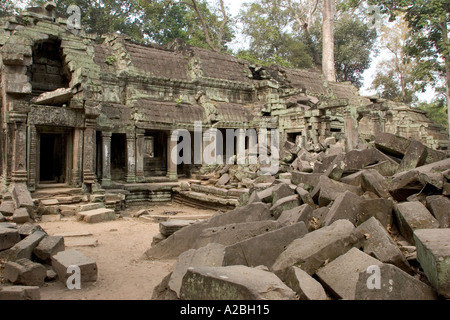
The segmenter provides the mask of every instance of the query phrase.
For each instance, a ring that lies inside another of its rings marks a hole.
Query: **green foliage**
[[[118,59],[114,56],[108,56],[107,58],[106,56],[105,63],[109,65],[113,65],[117,60]]]
[[[18,12],[19,10],[16,6],[14,1],[10,0],[0,0],[0,17],[3,17],[12,15]]]
[[[421,110],[426,111],[430,119],[437,123],[441,124],[442,126],[448,130],[448,124],[449,126],[448,119],[447,108],[445,103],[445,99],[443,98],[438,97],[431,102],[430,103],[426,102],[421,102],[418,106]]]

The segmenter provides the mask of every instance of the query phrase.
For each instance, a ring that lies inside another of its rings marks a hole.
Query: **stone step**
[[[184,195],[183,196],[197,200],[225,205],[238,206],[240,202],[236,199],[223,198],[213,195],[206,194],[198,192],[190,191],[184,191],[180,193]]]
[[[78,205],[76,209],[76,213],[84,212],[98,209],[105,208],[103,203],[99,202],[95,203],[82,204]]]
[[[84,221],[88,223],[99,223],[99,222],[115,220],[115,214],[114,210],[103,208],[98,208],[100,209],[96,209],[87,211],[79,212],[77,215],[77,219],[81,221]]]

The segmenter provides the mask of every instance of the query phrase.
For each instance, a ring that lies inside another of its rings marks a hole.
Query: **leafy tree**
[[[441,124],[443,127],[448,129],[449,124],[447,120],[448,116],[447,113],[447,109],[445,101],[445,97],[441,96],[436,98],[433,101],[429,102],[421,102],[417,105],[421,110],[426,111],[430,119],[437,123]]]
[[[16,7],[15,2],[14,2],[11,0],[0,0],[0,17],[3,17],[15,14],[18,10]]]

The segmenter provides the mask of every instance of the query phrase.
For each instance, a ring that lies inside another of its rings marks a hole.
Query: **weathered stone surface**
[[[10,261],[15,261],[19,259],[25,258],[31,260],[32,256],[32,252],[39,243],[46,235],[46,233],[41,231],[36,231],[19,242],[9,249],[6,253]]]
[[[312,216],[313,210],[308,204],[304,204],[304,205],[297,207],[294,208],[289,210],[283,211],[279,218],[277,220],[281,225],[286,226],[298,223],[299,222],[304,222],[307,227],[309,226],[309,223]]]
[[[22,183],[17,183],[13,185],[12,193],[12,197],[15,203],[15,207],[18,208],[26,208],[30,214],[33,207],[34,207],[34,203],[30,193],[26,185]]]
[[[393,222],[393,214],[394,202],[390,199],[362,199],[360,205],[359,213],[357,215],[357,225],[359,225],[370,219],[371,217],[375,217],[384,227],[384,228],[388,228],[388,226],[392,226]]]
[[[300,199],[298,195],[293,195],[281,199],[276,202],[271,208],[272,216],[276,219],[278,219],[283,212],[297,207],[300,206]]]
[[[273,273],[255,268],[251,268],[244,266],[228,266],[226,267],[207,267],[189,268],[183,280],[180,295],[182,299],[187,300],[295,300],[295,293],[288,287],[277,277]]]
[[[329,212],[324,222],[325,227],[333,223],[338,220],[343,219],[351,221],[355,226],[357,222],[357,216],[360,210],[360,205],[362,201],[360,197],[349,191],[345,191],[345,192],[339,195],[336,199],[331,207]]]
[[[224,266],[233,265],[245,265],[251,267],[263,265],[269,268],[271,267],[277,258],[286,248],[290,243],[296,239],[303,237],[308,231],[304,223],[300,222],[295,224],[284,227],[243,241],[230,246],[226,247],[225,251],[225,255],[223,263]]]
[[[405,150],[405,154],[401,162],[399,167],[398,172],[402,172],[406,171],[411,170],[420,166],[424,165],[428,155],[428,150],[423,144],[416,140],[412,140],[409,145],[407,149]]]
[[[38,286],[4,286],[0,288],[0,300],[40,300],[41,298],[40,294],[40,290]]]
[[[401,159],[404,155],[410,145],[411,141],[405,138],[395,135],[388,133],[379,133],[376,135],[375,144],[376,148],[383,152],[394,156]]]
[[[327,296],[325,291],[321,284],[307,273],[301,269],[297,267],[291,267],[288,271],[284,283],[289,287],[296,292],[300,299],[301,300],[327,300]]]
[[[114,220],[116,219],[114,210],[102,208],[98,209],[80,212],[77,215],[78,219],[88,223],[99,223],[101,222]]]
[[[229,182],[231,178],[229,174],[227,173],[226,173],[222,175],[218,181],[216,185],[220,186],[224,186],[225,185]]]
[[[363,172],[361,182],[361,186],[364,191],[368,191],[372,192],[382,198],[390,198],[391,196],[388,190],[389,190],[388,184],[386,182],[384,177],[375,170],[370,170]]]
[[[371,266],[377,266],[381,265],[381,262],[374,258],[355,248],[352,248],[346,253],[337,258],[317,271],[317,275],[322,283],[339,299],[354,300],[356,297],[356,290],[359,279],[359,273],[366,270]]]
[[[446,298],[450,298],[450,229],[446,228],[447,229],[423,229],[414,231],[414,240],[417,250],[417,259],[431,284],[440,295]]]
[[[222,266],[224,258],[225,250],[225,246],[215,243],[211,243],[206,246],[196,250],[194,249],[189,250],[180,255],[171,275],[168,283],[168,287],[179,297],[183,278],[186,273],[190,267],[217,267]]]
[[[60,236],[45,236],[33,251],[34,255],[42,262],[47,263],[51,262],[51,257],[55,254],[65,249],[64,238]]]
[[[0,251],[8,249],[12,247],[21,240],[20,236],[18,231],[13,229],[0,227]]]
[[[293,171],[292,174],[292,178],[291,180],[293,184],[298,185],[302,184],[309,189],[312,189],[316,187],[319,182],[320,177],[324,175],[321,173],[308,173]]]
[[[30,219],[28,211],[26,208],[20,208],[15,210],[12,218],[15,223],[19,223],[19,224],[28,222]]]
[[[14,284],[29,286],[43,286],[46,275],[46,270],[44,266],[38,263],[33,262],[28,259],[20,259],[15,262],[9,261],[5,264],[4,274],[4,278],[10,282]]]
[[[292,242],[287,248],[277,259],[271,269],[274,272],[283,280],[287,270],[292,266],[297,266],[311,275],[315,273],[328,259],[329,262],[352,248],[355,243],[359,240],[354,232],[354,225],[350,222],[346,220],[339,220],[331,225],[314,231],[307,234],[303,237]]]
[[[22,239],[32,234],[37,231],[43,232],[46,233],[42,228],[40,225],[32,223],[27,223],[23,224],[18,227],[18,231]]]
[[[256,222],[246,222],[204,229],[200,234],[198,234],[193,248],[199,248],[213,242],[228,246],[242,241],[274,230],[280,227],[276,221],[258,221]]]
[[[52,265],[58,275],[59,280],[66,284],[68,278],[71,274],[67,273],[68,268],[71,266],[77,266],[80,268],[81,276],[81,282],[93,282],[97,280],[97,265],[95,261],[76,250],[64,250],[66,251],[61,251],[56,254],[52,256]]]
[[[296,192],[300,197],[303,203],[306,204],[310,205],[311,207],[315,207],[315,204],[311,197],[310,193],[301,187],[297,187],[296,190]]]
[[[224,213],[216,213],[209,221],[209,225],[212,227],[230,224],[234,223],[249,222],[260,221],[272,219],[271,213],[269,209],[271,207],[267,204],[263,203],[259,202],[260,203],[254,203],[241,207],[235,209]]]
[[[385,228],[383,226],[374,216],[356,228],[360,232],[364,235],[365,239],[362,243],[363,251],[367,254],[385,263],[390,263],[407,272],[411,272],[410,267],[404,256]]]
[[[419,229],[426,229],[439,228],[439,223],[426,208],[421,202],[416,201],[414,202],[406,202],[397,204],[395,208],[395,214],[397,225],[401,234],[405,239],[411,243],[414,243],[413,234],[414,230]]]
[[[13,215],[15,210],[15,205],[13,201],[9,201],[3,200],[0,206],[0,213],[4,214],[3,215],[8,217]]]
[[[349,191],[359,196],[363,194],[361,188],[355,186],[347,185],[343,183],[336,181],[332,180],[325,176],[321,176],[319,184],[316,187],[311,193],[313,200],[321,207],[329,205],[333,201],[334,201],[345,191]]]
[[[359,277],[356,288],[356,293],[355,298],[358,300],[434,300],[438,297],[433,289],[421,281],[408,274],[394,265],[384,263],[380,265],[379,264],[380,278],[379,288],[373,288],[373,286],[377,284],[372,278],[374,274],[374,271],[360,270]]]
[[[312,214],[312,217],[310,221],[310,227],[313,227],[313,231],[315,229],[318,229],[323,226],[325,220],[329,212],[330,208],[328,207],[323,207],[321,208],[315,209]]]
[[[450,199],[444,196],[430,196],[426,198],[427,207],[433,215],[439,222],[441,228],[450,228]]]
[[[281,199],[295,195],[295,191],[290,188],[288,184],[283,183],[275,185],[272,189],[272,206],[273,206]]]
[[[189,220],[181,220],[175,219],[169,221],[161,222],[159,225],[159,230],[161,234],[167,237],[171,235],[175,232],[194,223],[195,223],[195,221]]]

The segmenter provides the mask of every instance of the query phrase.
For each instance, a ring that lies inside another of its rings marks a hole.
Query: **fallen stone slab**
[[[0,222],[0,228],[6,228],[13,229],[17,229],[17,225],[16,223],[6,222]]]
[[[387,231],[379,221],[374,216],[356,228],[366,238],[362,243],[362,247],[364,252],[382,262],[393,264],[406,272],[411,273],[411,270],[409,264],[400,250]]]
[[[33,251],[34,255],[43,263],[51,263],[51,257],[57,253],[65,250],[64,238],[60,236],[45,236],[39,243]]]
[[[79,212],[77,215],[77,219],[89,223],[98,223],[106,221],[111,221],[116,219],[114,210],[103,208],[99,208],[101,209],[96,209],[87,211]]]
[[[411,143],[409,139],[392,134],[388,133],[377,133],[375,140],[375,145],[377,149],[387,154],[391,155],[400,159],[402,159]]]
[[[319,184],[316,187],[311,193],[311,196],[315,202],[321,207],[328,206],[331,202],[336,200],[343,192],[348,191],[353,193],[358,196],[363,195],[362,189],[358,187],[344,184],[344,183],[332,180],[325,176],[321,176]]]
[[[450,199],[444,196],[428,196],[426,200],[427,207],[439,223],[441,228],[450,228]]]
[[[20,208],[15,210],[13,216],[12,215],[13,222],[20,224],[29,222],[30,218],[28,210],[25,208]]]
[[[216,184],[218,186],[224,186],[229,182],[231,178],[229,174],[227,173],[226,173],[222,175]]]
[[[279,200],[287,197],[295,195],[295,191],[290,188],[288,184],[282,183],[280,184],[274,185],[272,189],[271,188],[272,198],[272,206],[276,204]]]
[[[21,239],[18,231],[14,229],[0,227],[0,251],[8,249],[12,247],[16,244],[21,241]]]
[[[165,221],[160,223],[159,226],[159,230],[161,234],[167,237],[171,235],[177,231],[185,227],[192,225],[196,221],[188,220],[181,220],[177,219],[175,220]]]
[[[286,274],[286,278],[284,283],[294,291],[296,292],[300,300],[327,300],[327,296],[325,291],[321,284],[307,273],[301,269],[297,267],[290,267]]]
[[[286,226],[298,223],[299,222],[304,222],[307,227],[309,227],[310,220],[312,216],[313,210],[308,204],[304,204],[304,205],[297,207],[294,208],[290,210],[284,211],[282,213],[277,220],[278,223],[283,226]]]
[[[192,249],[187,251],[180,255],[171,274],[168,284],[169,289],[175,292],[178,298],[179,296],[183,278],[190,267],[215,267],[222,266],[225,253],[225,246],[215,243],[211,243],[204,247],[197,249]]]
[[[217,213],[212,217],[210,218],[209,223],[211,227],[232,224],[232,223],[251,222],[269,220],[273,219],[269,210],[270,206],[267,204],[259,202],[260,203],[254,203],[241,207],[235,209],[224,213]]]
[[[324,207],[313,210],[312,217],[311,216],[309,227],[309,231],[317,230],[318,229],[322,227],[329,212],[330,208],[328,207]]]
[[[323,285],[338,299],[355,300],[356,296],[356,290],[359,279],[359,275],[361,271],[365,271],[372,266],[378,266],[382,264],[381,262],[356,248],[352,248],[346,253],[338,257],[323,267],[318,270],[316,274]]]
[[[276,276],[273,273],[255,268],[251,268],[244,266],[228,266],[226,267],[205,267],[189,268],[183,280],[180,293],[181,299],[186,300],[296,300],[295,293],[288,287]]]
[[[325,217],[324,225],[327,226],[333,223],[338,220],[344,219],[349,221],[355,225],[357,224],[357,217],[360,210],[360,205],[362,201],[360,197],[349,191],[346,191],[337,197],[330,209],[326,218]]]
[[[0,300],[41,300],[40,292],[40,288],[37,286],[4,286],[0,288]]]
[[[65,246],[69,248],[82,247],[97,247],[98,245],[98,240],[92,237],[71,237],[66,239],[65,240]]]
[[[395,266],[391,264],[384,263],[377,266],[380,269],[366,270],[360,271],[356,289],[355,299],[360,300],[436,300],[437,296],[434,289]],[[379,278],[376,278],[378,274]]]
[[[0,206],[0,213],[7,217],[13,216],[15,210],[15,206],[14,201],[11,201],[3,200]]]
[[[400,203],[395,206],[395,215],[398,228],[403,237],[412,244],[414,243],[413,232],[418,229],[431,229],[440,227],[439,223],[426,208],[421,202],[417,201],[413,202],[408,202]]]
[[[300,196],[302,203],[310,205],[311,207],[315,207],[315,204],[311,197],[310,193],[301,187],[297,187],[296,189],[296,193]]]
[[[12,189],[12,197],[15,203],[15,207],[18,208],[26,208],[30,214],[34,206],[34,203],[30,193],[27,187],[24,183],[15,183]]]
[[[412,140],[409,145],[405,152],[404,156],[398,168],[398,172],[402,172],[414,169],[421,166],[425,164],[428,156],[428,152],[427,147],[418,141]]]
[[[362,238],[355,232],[355,227],[350,221],[344,220],[338,220],[329,226],[316,230],[307,234],[303,237],[292,242],[280,255],[270,269],[282,279],[284,279],[286,273],[291,266],[297,266],[312,276],[326,261],[331,261],[337,257],[351,249]]]
[[[423,229],[414,231],[414,240],[417,250],[417,259],[431,284],[440,296],[450,299],[450,229],[446,228],[447,229]]]
[[[16,244],[5,252],[9,260],[13,261],[17,261],[19,259],[25,258],[31,260],[33,251],[39,243],[46,235],[46,233],[41,231],[36,231],[31,234]]]
[[[300,200],[299,195],[294,194],[296,195],[289,196],[278,200],[270,209],[271,213],[272,211],[272,216],[276,219],[278,219],[283,212],[300,206]]]
[[[245,265],[251,267],[256,267],[262,265],[270,268],[278,257],[286,248],[293,241],[304,236],[308,231],[304,222],[300,222],[276,230],[259,235],[237,243],[231,246],[226,247],[225,251],[225,255],[223,259],[223,266],[236,265]]]
[[[43,286],[45,281],[46,275],[46,270],[44,266],[38,263],[36,263],[28,259],[20,259],[15,262],[11,261],[6,262],[4,272],[4,278],[13,284],[23,285],[28,286]]]
[[[32,234],[37,231],[43,232],[46,233],[44,229],[39,225],[34,223],[27,223],[23,224],[18,227],[18,231],[22,239]]]
[[[369,170],[362,173],[361,182],[361,186],[364,191],[368,191],[372,192],[378,196],[382,198],[390,198],[391,196],[389,192],[389,188],[384,177],[375,170]]]
[[[89,203],[87,204],[83,204],[76,206],[75,213],[77,214],[81,212],[84,212],[99,209],[105,208],[104,207],[103,203]]]
[[[291,180],[294,185],[298,185],[303,184],[307,190],[311,189],[311,190],[315,188],[319,182],[320,177],[323,176],[323,173],[307,173],[295,171],[293,171]]]
[[[357,215],[357,225],[364,223],[372,217],[374,217],[382,224],[384,228],[388,228],[388,226],[393,226],[393,215],[394,203],[392,199],[383,199],[362,199],[359,208],[359,212]]]
[[[58,278],[65,284],[67,280],[72,274],[68,273],[68,268],[72,266],[76,266],[80,268],[81,281],[82,283],[89,282],[95,282],[97,279],[97,275],[98,271],[96,262],[78,251],[72,249],[59,252],[55,255],[52,256],[52,266],[58,275]]]

